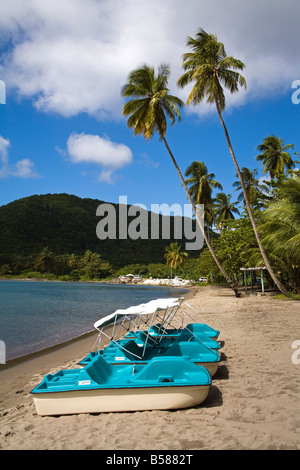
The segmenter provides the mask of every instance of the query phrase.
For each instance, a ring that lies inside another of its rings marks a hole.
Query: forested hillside
[[[129,239],[123,240],[100,240],[96,233],[96,227],[100,219],[96,215],[97,207],[104,201],[93,199],[83,199],[74,195],[62,194],[47,194],[45,195],[36,195],[17,200],[4,206],[0,207],[0,265],[6,264],[11,266],[16,259],[20,260],[35,257],[46,248],[57,256],[67,254],[82,255],[88,250],[97,253],[105,260],[115,267],[120,267],[132,263],[147,263],[165,262],[165,248],[173,241],[177,241],[184,246],[185,240],[175,240],[171,223],[171,240],[160,239],[156,240]],[[119,207],[115,204],[117,227],[118,234],[118,215]],[[190,257],[199,256],[199,251],[190,251]],[[149,230],[151,229],[151,221],[150,212],[148,212]],[[128,225],[135,217],[128,217]]]

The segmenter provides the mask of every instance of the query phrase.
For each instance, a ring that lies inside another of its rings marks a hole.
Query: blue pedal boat
[[[154,358],[146,364],[111,365],[102,356],[98,355],[83,368],[77,369],[62,370],[52,375],[46,375],[41,383],[31,391],[38,415],[62,415],[71,414],[152,410],[165,410],[186,408],[196,406],[202,403],[207,397],[211,383],[211,378],[209,373],[205,368],[197,366],[190,361],[181,357],[158,357]]]
[[[140,330],[133,333],[128,334],[123,338],[115,341],[120,344],[130,338],[134,339],[138,345],[142,346],[146,344],[154,346],[156,345],[167,346],[175,342],[182,341],[186,341],[202,343],[207,347],[211,349],[216,350],[220,349],[220,343],[206,334],[201,332],[194,333],[189,331],[183,328],[177,335],[171,336],[166,336],[162,335],[156,336],[151,335],[150,331],[142,331]]]
[[[134,339],[129,339],[121,344],[112,342],[106,348],[96,352],[92,352],[83,360],[79,364],[84,365],[90,363],[98,354],[105,359],[108,363],[113,365],[134,363],[139,364],[145,364],[156,357],[162,358],[167,357],[181,357],[189,360],[195,364],[206,368],[213,378],[218,368],[220,360],[220,356],[218,352],[207,347],[202,343],[198,342],[182,341],[176,341],[164,347],[148,345],[144,348],[138,345]]]
[[[105,358],[111,364],[136,362],[145,363],[155,357],[166,355],[178,357],[184,354],[185,358],[190,358],[195,364],[202,365],[208,368],[212,377],[216,372],[220,358],[218,351],[220,345],[216,340],[219,332],[204,324],[189,324],[184,328],[172,330],[173,334],[166,334],[166,329],[181,303],[183,299],[160,299],[126,309],[119,310],[95,323],[95,327],[99,332],[99,342],[97,352],[93,351],[78,363],[85,366],[98,354]],[[103,335],[111,341],[104,349],[100,349],[101,339]],[[161,322],[159,326],[155,322],[159,316]],[[119,327],[121,327],[121,339],[117,333]]]
[[[184,297],[173,299],[174,302],[177,302],[178,308],[181,307],[181,313],[183,317],[187,317],[194,322],[190,323],[183,328],[183,320],[182,318],[180,327],[176,327],[176,325],[173,325],[174,320],[178,323],[180,322],[176,317],[176,309],[166,315],[161,316],[157,315],[162,320],[161,323],[152,326],[150,330],[152,335],[158,335],[162,334],[165,336],[175,336],[179,334],[183,330],[181,329],[187,330],[191,333],[203,333],[216,340],[220,334],[219,330],[213,328],[207,324],[201,323],[196,322],[195,315],[193,316],[189,312],[193,311],[196,315],[196,310],[188,303],[185,301]],[[160,303],[160,300],[156,301]]]
[[[191,323],[181,328],[165,328],[162,324],[157,324],[153,325],[150,329],[150,335],[153,337],[160,336],[162,335],[166,337],[171,337],[180,335],[183,331],[191,333],[196,335],[200,333],[204,334],[213,339],[216,340],[218,339],[220,332],[206,324],[202,323]]]

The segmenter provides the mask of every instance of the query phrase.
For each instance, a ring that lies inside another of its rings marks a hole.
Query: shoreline
[[[186,288],[186,286],[193,286],[192,282],[184,279],[184,284],[169,284],[169,281],[173,281],[173,278],[168,279],[152,278],[144,278],[144,281],[136,281],[132,282],[128,281],[126,282],[119,280],[119,278],[104,279],[102,280],[98,279],[96,280],[92,279],[88,280],[81,279],[77,280],[69,279],[55,279],[40,277],[42,278],[10,277],[0,276],[0,281],[21,281],[44,282],[60,282],[67,283],[71,282],[76,283],[93,283],[106,284],[139,285],[143,286],[150,285],[148,286],[167,287]],[[166,283],[160,284],[153,284],[152,281],[166,281]]]
[[[0,363],[0,372],[23,362],[25,362],[34,358],[51,352],[57,349],[60,349],[68,346],[68,345],[92,335],[95,333],[95,329],[87,332],[80,334],[79,335],[56,344],[51,345],[41,349],[42,350],[35,351],[19,356],[9,359],[4,364]],[[0,278],[0,280],[10,281],[31,282],[73,282],[73,281],[47,280],[49,279],[15,279],[8,279]],[[163,285],[161,286],[149,285],[152,288],[158,287],[174,289],[181,289],[185,291],[184,294],[185,298],[187,298],[189,294],[189,290],[193,289],[194,286],[187,287]],[[90,282],[102,284],[108,284],[101,281],[75,281],[74,282],[85,283],[90,283]],[[135,286],[139,285],[144,286],[148,286],[147,284],[126,284],[129,286]],[[116,283],[108,283],[111,284],[118,284]]]
[[[25,362],[30,361],[45,355],[50,354],[61,349],[66,348],[76,342],[82,341],[87,339],[97,332],[94,330],[83,334],[70,339],[60,343],[49,346],[40,350],[36,351],[14,358],[7,360],[5,364],[0,364],[0,372],[16,366]],[[1,374],[0,379],[1,381]]]
[[[200,406],[184,410],[86,414],[55,417],[41,417],[37,415],[30,391],[38,384],[47,373],[54,373],[61,369],[78,368],[78,363],[93,347],[97,334],[76,340],[65,346],[30,359],[0,372],[0,450],[7,450],[131,450],[284,450],[300,450],[300,412],[299,408],[300,386],[300,364],[292,363],[293,341],[300,340],[299,321],[300,305],[292,300],[274,299],[268,296],[250,296],[237,299],[231,289],[207,286],[193,289],[185,299],[197,312],[197,320],[220,330],[221,360],[218,371],[213,378],[208,398]],[[191,322],[180,313],[186,324]]]

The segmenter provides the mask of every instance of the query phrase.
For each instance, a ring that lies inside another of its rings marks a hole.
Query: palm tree
[[[235,206],[238,202],[231,202],[231,194],[227,195],[223,192],[217,194],[216,198],[213,200],[214,204],[214,209],[216,221],[217,224],[224,227],[226,226],[228,221],[235,219],[234,214],[239,214],[239,210]]]
[[[280,271],[286,272],[295,289],[300,293],[300,175],[297,174],[278,184],[278,195],[269,205],[262,215],[262,223],[260,227],[264,242]]]
[[[269,204],[268,208],[264,211],[263,216],[264,223],[262,227],[265,239],[271,247],[287,254],[292,254],[294,258],[297,258],[297,264],[300,265],[300,175],[296,175],[279,184],[279,193],[277,198]]]
[[[53,271],[55,263],[55,254],[48,249],[48,247],[45,247],[40,253],[36,259],[34,263],[34,268],[42,272],[45,272],[49,274],[49,273]]]
[[[256,178],[257,172],[257,168],[252,171],[248,167],[243,167],[241,170],[242,177],[250,205],[252,207],[258,203],[259,198],[263,198],[263,193],[268,191],[267,185],[260,184],[260,180]],[[237,190],[243,190],[239,179],[237,174],[236,176],[238,180],[232,184]],[[243,191],[238,195],[238,201],[245,203],[245,199]]]
[[[208,173],[206,165],[202,162],[198,161],[195,161],[190,164],[185,173],[188,177],[185,181],[186,184],[189,185],[189,191],[192,197],[195,204],[204,204],[204,221],[207,225],[211,226],[213,222],[212,201],[212,191],[216,188],[222,190],[222,186],[219,182],[214,179],[215,175],[212,173]]]
[[[292,144],[283,145],[283,140],[273,135],[270,135],[264,139],[262,143],[257,148],[261,153],[255,157],[257,161],[262,161],[263,169],[263,173],[265,174],[269,173],[269,175],[272,180],[277,177],[283,174],[285,169],[292,169],[295,164],[290,155],[287,151],[289,149],[294,149],[294,145]]]
[[[190,37],[188,39],[187,46],[191,47],[193,52],[184,54],[183,57],[183,67],[185,72],[178,80],[178,85],[182,87],[192,82],[195,82],[187,100],[187,104],[199,104],[206,96],[206,101],[211,104],[215,104],[225,135],[231,156],[239,178],[244,195],[245,202],[253,228],[264,262],[273,280],[281,292],[288,293],[275,274],[271,266],[261,241],[256,222],[254,218],[241,172],[235,156],[227,128],[223,119],[222,113],[225,109],[226,102],[224,93],[223,86],[227,88],[231,93],[238,92],[239,86],[246,87],[246,80],[237,70],[243,70],[245,66],[243,62],[230,56],[227,56],[223,43],[217,41],[217,37],[200,29],[195,39]]]
[[[92,252],[88,249],[83,256],[82,255],[81,262],[83,267],[83,271],[91,278],[95,277],[98,273],[101,266],[102,260],[101,262],[101,257],[98,253]]]
[[[178,245],[178,243],[171,243],[170,246],[166,247],[166,249],[167,253],[164,255],[167,261],[167,265],[170,265],[171,269],[171,278],[172,276],[172,268],[176,269],[178,265],[183,271],[183,268],[185,261],[188,257],[188,253],[179,251],[181,250],[181,245]]]
[[[67,264],[71,269],[76,269],[77,265],[78,265],[78,261],[76,256],[75,254],[71,254],[68,259]]]
[[[164,143],[168,152],[177,171],[190,203],[191,203],[197,221],[203,234],[204,239],[215,261],[226,280],[238,297],[237,287],[226,272],[216,255],[208,239],[197,211],[177,163],[165,137],[167,126],[166,114],[171,121],[171,125],[174,125],[177,116],[179,122],[181,119],[180,109],[183,105],[183,101],[174,96],[170,95],[167,87],[170,71],[167,65],[161,65],[156,76],[154,68],[147,65],[130,72],[128,83],[122,89],[122,95],[125,97],[135,98],[126,103],[123,108],[123,115],[130,116],[127,122],[129,127],[134,130],[134,135],[141,134],[148,140],[153,136],[154,131],[157,131],[161,139]]]

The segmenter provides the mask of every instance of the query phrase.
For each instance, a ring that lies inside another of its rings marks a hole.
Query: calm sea
[[[86,333],[94,330],[94,322],[120,308],[126,308],[132,305],[137,305],[157,298],[178,297],[186,292],[186,289],[175,288],[98,283],[18,281],[0,280],[0,340],[4,341],[6,349],[6,361],[14,358],[23,356],[69,340]]]

